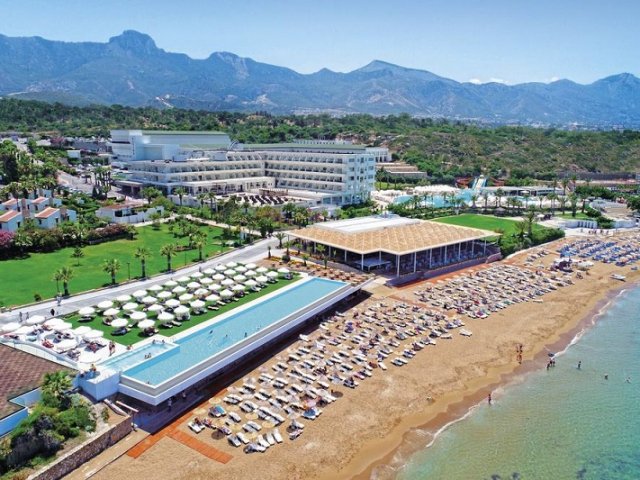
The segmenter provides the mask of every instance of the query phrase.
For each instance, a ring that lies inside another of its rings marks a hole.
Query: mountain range
[[[548,83],[529,83],[514,85],[461,83],[426,71],[407,68],[376,60],[361,68],[347,73],[339,73],[326,69],[310,74],[300,74],[288,68],[262,63],[226,52],[215,52],[205,59],[194,59],[184,54],[168,52],[157,47],[151,36],[130,30],[112,38],[106,43],[84,42],[71,43],[47,40],[40,37],[8,37],[0,34],[0,96],[53,101],[75,105],[112,104],[238,111],[267,111],[275,114],[327,112],[333,114],[366,113],[377,115],[405,113],[417,116],[475,120],[502,124],[513,123],[549,125],[640,126],[640,79],[629,73],[614,75],[586,85],[564,80]]]

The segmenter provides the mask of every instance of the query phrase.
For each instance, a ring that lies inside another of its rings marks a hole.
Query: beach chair
[[[240,441],[236,435],[235,435],[232,434],[227,436],[227,439],[230,444],[236,448],[241,446],[241,442]]]
[[[273,436],[276,442],[280,444],[283,443],[283,439],[278,429],[274,429],[273,434]]]
[[[198,424],[197,425],[194,421],[188,423],[188,427],[194,432],[197,434],[201,433],[205,428],[204,425]]]

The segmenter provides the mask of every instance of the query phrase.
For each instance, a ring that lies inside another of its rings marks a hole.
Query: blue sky
[[[10,36],[40,36],[54,40],[103,42],[129,28],[150,34],[164,50],[186,53],[195,58],[205,58],[213,51],[228,51],[260,61],[289,67],[304,74],[324,67],[337,71],[351,71],[375,59],[426,70],[461,81],[503,81],[511,84],[567,78],[584,84],[612,74],[627,72],[640,76],[640,27],[640,0],[341,0],[108,0],[0,0],[0,33]]]

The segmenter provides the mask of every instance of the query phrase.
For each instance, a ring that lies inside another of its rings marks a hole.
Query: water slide
[[[481,176],[475,178],[471,187],[471,190],[479,190],[485,187],[487,182],[487,178],[483,175],[479,175]]]

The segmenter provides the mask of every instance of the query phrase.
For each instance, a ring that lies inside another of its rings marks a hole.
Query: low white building
[[[127,224],[146,222],[151,220],[151,215],[157,213],[162,215],[164,212],[164,208],[160,206],[156,207],[150,207],[140,203],[130,202],[126,203],[103,206],[96,211],[96,216],[107,219],[110,223]]]
[[[47,207],[32,216],[38,227],[49,229],[58,227],[64,221],[76,222],[76,211],[63,208]]]
[[[21,212],[16,210],[9,210],[2,213],[0,211],[0,230],[15,232],[23,224],[24,220],[23,216]]]

